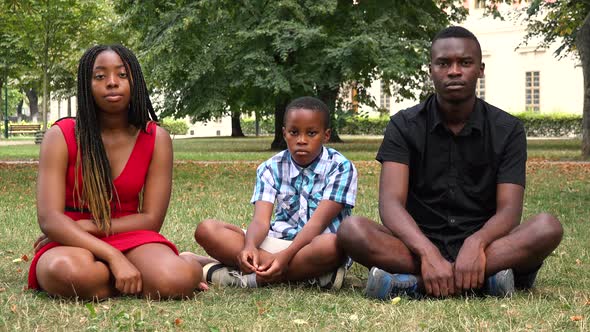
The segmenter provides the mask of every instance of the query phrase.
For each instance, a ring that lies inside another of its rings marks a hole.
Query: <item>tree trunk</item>
[[[590,158],[590,14],[588,14],[585,19],[577,35],[576,42],[576,46],[579,52],[583,69],[584,85],[583,119],[582,124],[582,155],[586,158]]]
[[[271,145],[271,150],[283,150],[287,148],[287,145],[284,139],[282,131],[284,119],[284,115],[285,109],[288,104],[288,98],[282,97],[277,97],[275,100],[275,128],[274,139]]]
[[[19,103],[17,105],[16,111],[17,121],[19,122],[23,120],[23,113],[22,113],[24,101],[23,99],[20,99]]]
[[[336,108],[336,102],[338,95],[339,91],[338,87],[334,88],[326,88],[318,91],[319,97],[328,107],[330,109],[331,123],[331,134],[329,142],[343,142],[338,133],[338,125],[336,121],[336,117],[335,116],[337,111]]]
[[[255,136],[258,137],[260,136],[260,115],[258,111],[256,111],[255,114]]]
[[[38,97],[36,90],[33,88],[26,90],[25,93],[29,102],[30,114],[30,119],[31,121],[36,117],[39,112]]]
[[[71,114],[71,97],[68,97],[67,112],[67,116],[69,117],[73,116]]]
[[[43,75],[43,95],[42,114],[43,116],[42,121],[43,125],[42,127],[42,131],[46,131],[47,129],[47,117],[49,101],[48,86],[48,69],[45,69]]]
[[[237,112],[232,111],[231,114],[231,122],[232,128],[231,137],[243,137],[245,136],[242,130],[240,121],[240,117],[241,113],[236,111]]]

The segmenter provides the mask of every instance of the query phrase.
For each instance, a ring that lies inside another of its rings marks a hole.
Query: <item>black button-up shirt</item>
[[[464,239],[481,228],[496,212],[496,186],[500,183],[513,183],[525,187],[526,155],[526,138],[524,128],[520,120],[480,99],[476,100],[474,111],[470,115],[463,129],[456,135],[445,126],[438,111],[435,94],[423,103],[401,111],[392,116],[386,129],[385,136],[376,158],[380,162],[391,161],[409,165],[409,185],[406,209],[427,237],[445,242]]]

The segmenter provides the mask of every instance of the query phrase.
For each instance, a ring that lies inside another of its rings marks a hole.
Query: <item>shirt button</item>
[[[455,219],[453,218],[451,218],[450,221],[451,224],[454,224],[455,223]]]

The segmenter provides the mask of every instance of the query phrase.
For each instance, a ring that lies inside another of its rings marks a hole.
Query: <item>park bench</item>
[[[21,134],[34,134],[41,129],[41,124],[9,124],[8,129],[10,135]]]

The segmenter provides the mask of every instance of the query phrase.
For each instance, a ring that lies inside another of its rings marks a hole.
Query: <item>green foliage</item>
[[[421,86],[426,76],[424,65],[427,61],[430,38],[448,22],[448,14],[457,19],[465,14],[461,1],[422,1],[400,2],[333,0],[307,1],[280,0],[230,1],[187,1],[167,2],[148,0],[140,2],[119,1],[117,9],[125,13],[125,25],[135,35],[149,79],[163,96],[165,114],[181,116],[190,115],[199,120],[207,120],[230,111],[260,111],[268,115],[275,111],[275,105],[301,95],[332,95],[329,103],[333,102],[339,88],[346,83],[355,82],[361,99],[368,104],[374,103],[365,89],[376,79],[380,78],[400,96],[413,96],[412,92]]]
[[[578,136],[582,134],[582,115],[566,114],[540,114],[529,112],[522,112],[524,113],[515,114],[523,123],[528,137],[555,137]]]
[[[168,118],[165,118],[161,120],[160,125],[168,131],[170,135],[183,135],[187,134],[189,128],[186,122],[187,121]]]
[[[528,137],[557,137],[580,136],[582,132],[582,116],[569,114],[540,114],[529,112],[523,112],[514,115],[520,119],[524,125]],[[389,117],[371,118],[364,116],[355,116],[343,120],[343,124],[339,129],[339,134],[352,135],[383,135],[386,127],[389,121]],[[246,135],[254,135],[254,120],[242,120],[242,127]],[[274,131],[274,127],[269,119],[264,119],[261,123],[261,134],[269,134]]]

